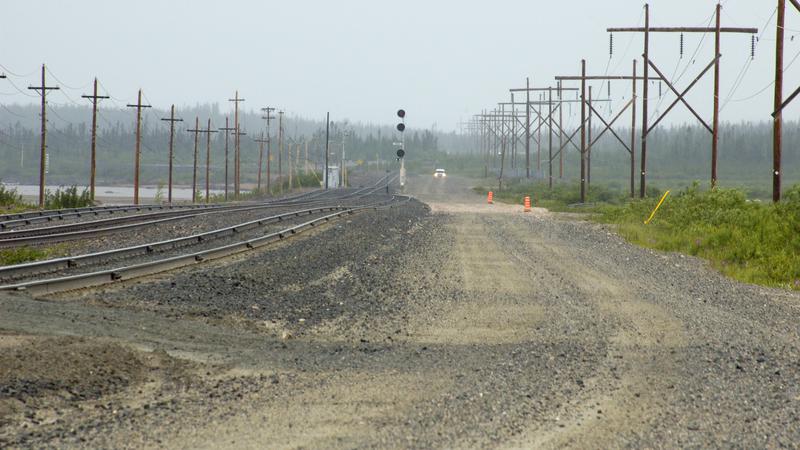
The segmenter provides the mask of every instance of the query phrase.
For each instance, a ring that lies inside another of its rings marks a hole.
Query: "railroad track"
[[[209,210],[231,205],[217,203],[208,204],[138,205],[126,205],[48,210],[35,211],[23,213],[6,215],[0,215],[0,229],[4,230],[11,228],[35,224],[66,220],[70,218],[95,217],[102,215],[121,214],[130,212],[184,210]],[[311,194],[320,194],[319,190],[258,203],[274,203],[291,201],[314,196]],[[252,201],[239,204],[256,204]]]
[[[350,199],[356,199],[367,195],[381,188],[386,180],[385,176],[374,185],[356,189],[323,191],[319,190],[260,204],[230,205],[217,205],[200,209],[169,211],[162,211],[89,221],[84,221],[47,227],[38,227],[19,230],[0,232],[0,248],[19,247],[17,246],[48,244],[82,238],[96,237],[105,234],[142,227],[213,214],[251,211],[261,209],[281,208],[303,204],[310,206]]]
[[[389,200],[369,205],[304,209],[270,217],[196,235],[148,244],[67,258],[61,258],[0,268],[0,278],[38,276],[45,272],[49,273],[116,260],[139,257],[193,245],[213,239],[228,237],[291,217],[325,213],[311,220],[260,236],[174,256],[147,261],[119,267],[45,279],[37,279],[0,286],[0,290],[24,290],[36,295],[40,295],[93,287],[147,276],[209,261],[241,254],[297,235],[322,224],[363,211],[395,207],[410,200],[407,196],[392,196]]]

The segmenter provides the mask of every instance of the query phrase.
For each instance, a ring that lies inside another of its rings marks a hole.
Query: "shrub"
[[[71,187],[63,188],[59,188],[54,192],[47,190],[45,194],[45,209],[52,209],[77,208],[91,206],[93,202],[90,197],[89,189],[85,189],[79,194],[77,186],[73,185]]]

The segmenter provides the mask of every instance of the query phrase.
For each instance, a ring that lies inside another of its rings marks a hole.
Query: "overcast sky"
[[[139,87],[156,107],[204,102],[226,102],[238,88],[248,110],[273,105],[305,117],[322,117],[330,109],[332,117],[379,123],[393,122],[396,108],[406,108],[409,126],[455,130],[459,121],[508,98],[509,87],[521,87],[528,75],[537,87],[551,84],[554,76],[578,74],[582,57],[587,60],[589,74],[629,74],[634,57],[640,57],[643,43],[640,34],[614,34],[614,57],[609,61],[608,26],[643,26],[643,2],[627,0],[580,1],[526,0],[408,0],[396,2],[373,0],[210,1],[138,0],[133,2],[89,0],[64,1],[18,0],[4,2],[0,40],[3,44],[0,61],[10,79],[21,89],[37,83],[41,64],[46,63],[71,99],[81,101],[80,94],[89,93],[91,79],[96,75],[118,103],[133,101]],[[763,31],[751,64],[749,35],[724,35],[722,45],[722,120],[767,120],[771,111],[775,36],[775,0],[728,0],[723,2],[723,26],[757,27]],[[678,34],[660,34],[652,38],[653,60],[667,75],[684,74],[677,86],[685,86],[712,59],[714,36],[686,35],[684,58],[680,59]],[[651,26],[710,26],[716,2],[709,0],[651,0]],[[800,53],[800,14],[787,7],[786,64]],[[700,112],[710,117],[712,98],[710,72],[691,97]],[[0,101],[11,104],[38,101],[17,92],[7,81],[0,80]],[[628,83],[614,83],[611,90],[612,112],[630,96]],[[799,62],[786,70],[786,96],[800,83]],[[692,120],[683,106],[676,108],[672,121]],[[786,118],[798,118],[800,103],[787,110]],[[54,104],[71,102],[59,92],[51,97]],[[595,84],[596,97],[607,95],[606,87]],[[665,96],[658,109],[662,111],[671,100]],[[744,75],[736,90],[730,95],[739,74]],[[659,100],[656,85],[650,95]]]

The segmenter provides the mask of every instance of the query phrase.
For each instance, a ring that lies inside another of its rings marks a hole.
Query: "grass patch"
[[[594,212],[607,205],[621,205],[630,201],[628,196],[619,186],[603,185],[590,185],[587,191],[587,202],[584,206],[580,204],[580,185],[576,183],[567,183],[555,184],[551,190],[545,182],[528,183],[521,180],[508,180],[501,192],[494,187],[489,188],[482,186],[474,187],[473,191],[485,196],[492,189],[496,201],[513,204],[522,204],[525,196],[530,196],[532,203],[536,206],[543,207],[553,211],[577,211]],[[648,196],[661,196],[660,190],[652,187],[648,189]]]
[[[51,254],[48,250],[32,247],[18,247],[20,248],[4,249],[0,250],[0,265],[5,266],[18,264],[35,261],[47,258]]]
[[[777,204],[748,201],[745,192],[735,189],[720,189],[702,192],[696,182],[692,187],[669,197],[648,226],[643,223],[657,203],[658,197],[632,201],[622,205],[606,205],[598,209],[597,220],[618,225],[619,234],[633,243],[658,250],[679,252],[700,257],[711,261],[712,265],[723,273],[741,281],[770,286],[777,286],[800,290],[800,185],[796,185],[786,193],[783,201]]]

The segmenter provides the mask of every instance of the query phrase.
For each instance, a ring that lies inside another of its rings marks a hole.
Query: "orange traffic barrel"
[[[487,200],[488,204],[493,204],[493,192],[491,191],[488,192]]]
[[[531,210],[531,201],[530,196],[526,196],[525,198],[524,196],[524,212],[530,212]]]

